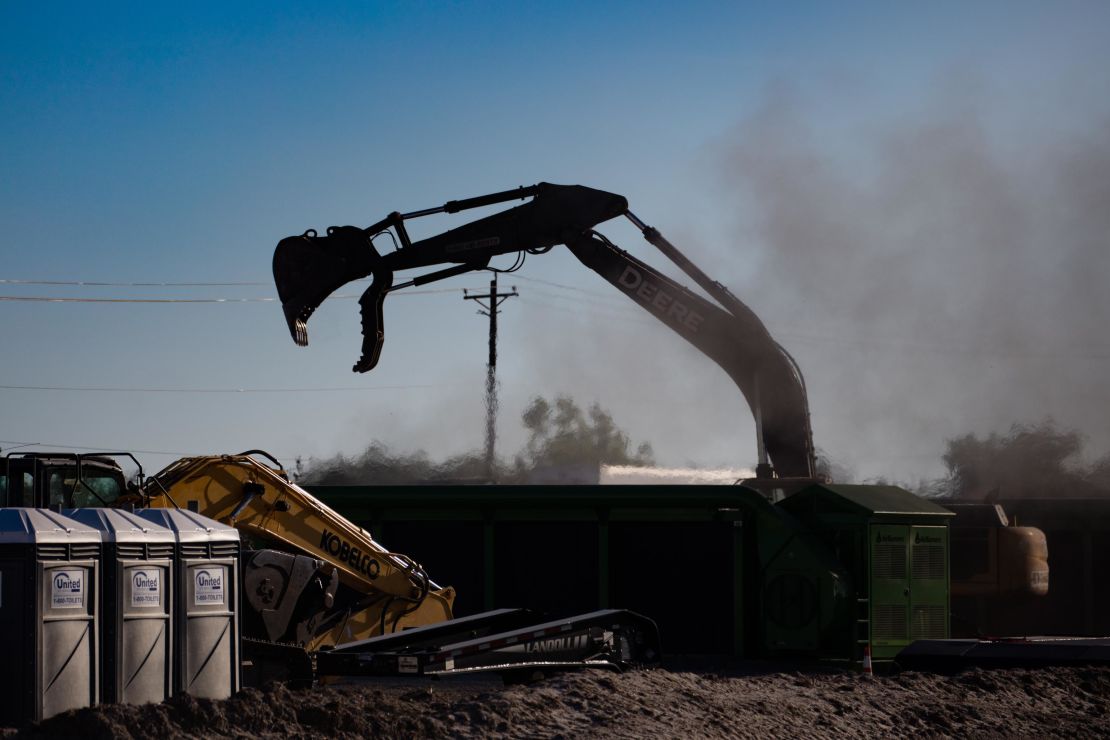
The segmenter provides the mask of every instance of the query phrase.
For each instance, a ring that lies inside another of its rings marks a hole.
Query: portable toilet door
[[[175,692],[211,699],[228,698],[239,689],[241,682],[240,650],[239,581],[240,537],[236,529],[191,511],[159,508],[136,511],[137,516],[172,530],[176,539],[175,588]]]
[[[101,635],[102,654],[101,673],[102,698],[105,703],[160,703],[173,695],[173,626],[172,613],[174,534],[166,528],[120,509],[86,508],[65,510],[64,514],[100,532],[103,539]]]
[[[42,720],[68,710],[93,705],[99,702],[98,662],[99,654],[99,601],[98,572],[101,549],[101,533],[52,511],[27,508],[0,509],[0,651],[7,665],[5,688],[0,694],[0,724],[19,725]]]

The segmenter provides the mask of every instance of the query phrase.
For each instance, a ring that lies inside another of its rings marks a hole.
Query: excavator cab
[[[0,461],[0,506],[18,506],[42,508],[58,508],[109,507],[128,492],[128,482],[122,467],[115,458],[126,457],[138,463],[130,453],[117,453],[111,452],[82,454],[59,452],[9,454]],[[140,465],[138,476],[143,477]]]

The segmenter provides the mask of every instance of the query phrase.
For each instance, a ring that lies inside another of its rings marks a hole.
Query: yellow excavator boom
[[[247,543],[261,549],[244,555],[243,591],[245,600],[259,613],[269,640],[301,643],[308,650],[451,619],[454,589],[436,586],[418,563],[375,542],[369,532],[346,519],[291,481],[280,467],[272,467],[257,460],[254,453],[181,458],[150,478],[145,486],[145,506],[188,508],[237,528]]]

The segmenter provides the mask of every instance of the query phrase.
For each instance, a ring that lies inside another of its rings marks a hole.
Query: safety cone
[[[870,644],[869,643],[865,645],[864,651],[862,669],[863,667],[863,674],[868,678],[873,678],[874,675],[873,670]]]

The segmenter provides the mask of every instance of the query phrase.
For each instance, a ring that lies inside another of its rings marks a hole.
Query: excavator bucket
[[[285,316],[293,339],[300,347],[308,344],[307,321],[320,304],[334,291],[348,282],[368,276],[377,269],[382,270],[381,259],[366,232],[356,226],[329,227],[327,236],[320,236],[312,229],[299,236],[284,238],[276,247],[273,259],[274,278]]]

